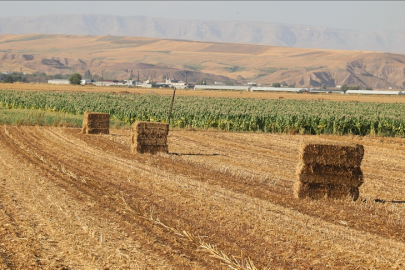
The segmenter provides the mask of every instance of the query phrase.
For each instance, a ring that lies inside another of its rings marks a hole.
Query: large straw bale
[[[82,133],[85,134],[109,134],[109,114],[105,113],[99,113],[87,111],[85,111],[83,121]]]
[[[143,122],[137,122],[139,121],[133,123],[132,127],[131,136],[131,152],[136,153],[149,153],[154,154],[158,152],[168,152],[167,137],[169,129],[169,125],[165,123]]]
[[[364,147],[361,145],[342,142],[335,141],[337,142],[308,142],[301,144],[300,155],[300,159],[303,163],[308,164],[316,164],[331,165],[349,167],[359,167],[363,158],[364,154]]]
[[[307,198],[315,199],[315,200],[328,198],[331,199],[346,199],[349,197],[356,202],[359,196],[359,189],[357,188],[340,185],[336,185],[312,184],[313,183],[306,184],[296,181],[293,188],[294,193],[294,197],[301,199]]]
[[[294,186],[294,194],[296,198],[304,198],[308,197],[314,199],[328,198],[333,199],[343,199],[349,196],[355,201],[359,196],[359,188],[363,183],[363,174],[360,167],[362,159],[364,155],[364,149],[362,145],[353,144],[342,142],[306,142],[301,145],[300,152],[300,161],[297,167],[297,181]]]
[[[297,174],[299,182],[306,183],[323,184],[325,185],[330,184],[339,185],[337,184],[353,187],[359,187],[363,182],[363,174],[360,167],[341,167],[330,165],[313,164],[309,165],[305,164],[301,161],[297,167]]]
[[[307,197],[311,198],[312,199],[319,199],[326,198],[327,196],[328,190],[326,186],[318,184],[304,184],[298,181],[296,181],[293,188],[295,198],[303,199]]]
[[[330,186],[328,189],[328,191],[327,198],[332,199],[346,199],[349,197],[354,201],[356,201],[358,199],[359,195],[359,190],[357,187],[337,186]]]

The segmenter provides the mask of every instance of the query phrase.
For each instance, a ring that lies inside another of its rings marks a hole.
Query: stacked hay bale
[[[82,129],[82,133],[85,134],[109,134],[109,119],[110,117],[108,113],[99,113],[87,111],[85,111],[84,116]]]
[[[296,198],[303,198],[308,197],[314,199],[328,198],[335,199],[342,199],[351,196],[353,200],[357,200],[359,193],[359,188],[363,182],[363,174],[360,167],[364,153],[364,149],[362,145],[338,142],[328,143],[308,142],[301,145],[300,154],[300,161],[297,168],[298,181],[294,184],[294,194]]]
[[[169,125],[166,123],[144,122],[135,122],[132,124],[131,139],[131,153],[149,153],[154,154],[158,152],[162,152],[167,153],[168,151],[167,138],[169,130]]]

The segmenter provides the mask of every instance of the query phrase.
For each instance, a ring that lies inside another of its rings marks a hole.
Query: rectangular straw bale
[[[296,182],[293,187],[294,191],[294,197],[301,199],[303,199],[307,197],[313,199],[322,199],[326,198],[333,199],[345,199],[350,197],[354,201],[358,199],[359,195],[359,189],[351,187],[335,185],[311,184],[305,184],[300,182]]]
[[[328,184],[341,185],[353,187],[359,187],[363,182],[363,175],[362,171],[360,167],[341,167],[330,165],[313,164],[309,165],[302,162],[300,162],[297,167],[297,175],[299,181],[305,184],[309,183],[318,184]]]
[[[348,143],[344,142],[306,142],[301,144],[300,151],[300,159],[303,163],[308,164],[316,164],[331,165],[349,167],[359,167],[363,158],[364,154],[364,147],[361,145]]]
[[[359,189],[356,187],[336,186],[330,186],[328,190],[327,198],[332,199],[345,199],[349,197],[351,197],[351,199],[355,201],[358,199],[359,195]]]
[[[154,154],[157,152],[168,152],[167,139],[169,128],[168,124],[164,123],[144,122],[134,122],[132,126],[131,139],[131,152],[136,153],[150,153]]]
[[[97,113],[95,112],[85,111],[83,121],[82,133],[85,134],[109,134],[109,114],[105,113]]]
[[[303,199],[307,197],[311,198],[312,199],[322,199],[327,197],[328,190],[326,186],[318,184],[305,184],[298,181],[296,181],[293,188],[295,198]]]

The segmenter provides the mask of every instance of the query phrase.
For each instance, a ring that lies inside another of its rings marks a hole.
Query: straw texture
[[[364,154],[364,148],[362,145],[337,142],[318,143],[314,142],[304,142],[300,148],[300,160],[297,167],[297,181],[294,185],[294,196],[301,199],[308,197],[312,199],[320,199],[324,198],[337,199],[344,199],[350,196],[353,200],[357,200],[359,196],[359,187],[364,183],[363,174],[360,167]]]
[[[82,130],[82,134],[109,134],[109,118],[110,118],[109,114],[105,113],[99,113],[87,111],[85,111],[84,116]]]
[[[356,167],[360,166],[362,160],[364,155],[364,148],[362,145],[346,143],[342,142],[337,142],[329,143],[331,142],[321,143],[314,142],[306,142],[301,145],[300,158],[305,164],[316,164],[331,165],[349,167]]]
[[[168,152],[167,137],[169,129],[169,125],[165,123],[143,122],[134,122],[132,126],[131,137],[131,153],[149,153],[154,154],[158,152]]]

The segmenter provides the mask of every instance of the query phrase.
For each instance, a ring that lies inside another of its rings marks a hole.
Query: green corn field
[[[384,103],[311,100],[281,100],[205,97],[177,96],[174,105],[170,127],[189,128],[211,128],[229,131],[257,131],[277,133],[288,132],[306,134],[335,134],[342,135],[346,134],[363,135],[398,136],[405,137],[405,109],[403,103]],[[109,113],[111,117],[129,124],[136,121],[166,122],[171,96],[144,94],[133,94],[93,93],[29,91],[0,90],[0,105],[8,108],[31,109],[36,109],[74,114],[78,115],[83,114],[85,110]]]

